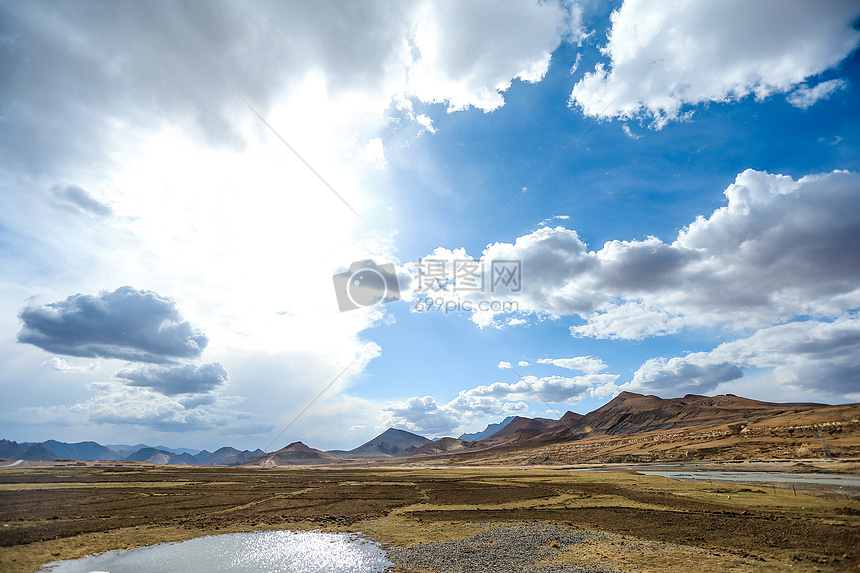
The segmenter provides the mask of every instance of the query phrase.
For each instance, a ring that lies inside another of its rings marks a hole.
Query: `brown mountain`
[[[558,427],[571,426],[579,422],[585,415],[579,414],[571,411],[567,411],[558,421],[553,424],[552,428]]]
[[[469,443],[460,451],[436,452],[453,464],[514,464],[596,462],[630,463],[664,461],[775,459],[819,458],[824,457],[847,458],[860,456],[860,404],[830,405],[811,403],[773,403],[747,399],[729,394],[710,397],[693,395],[670,399],[624,392],[602,407],[583,416],[570,412],[541,432],[537,431],[545,422],[530,423],[524,418],[500,437]]]
[[[541,418],[531,418],[516,416],[511,422],[483,441],[496,440],[503,440],[518,432],[522,435],[524,433],[540,433],[544,432],[557,422],[556,420]]]
[[[438,440],[426,443],[414,451],[411,455],[430,455],[449,454],[461,452],[471,449],[476,442],[449,437],[445,437]]]
[[[823,404],[809,403],[770,403],[740,397],[730,394],[711,397],[689,394],[681,398],[663,399],[653,395],[644,395],[628,392],[622,392],[606,405],[577,419],[569,418],[565,425],[557,424],[552,431],[532,441],[533,446],[539,443],[551,443],[601,434],[610,435],[620,435],[697,426],[711,426],[733,423],[752,423],[784,413],[807,411],[827,407]]]
[[[393,428],[389,428],[380,435],[352,450],[345,452],[337,452],[337,455],[347,458],[373,458],[396,457],[410,455],[426,444],[431,443],[429,439],[406,431]]]
[[[285,447],[275,452],[261,454],[247,461],[244,465],[267,466],[309,465],[328,464],[340,461],[336,457],[329,455],[317,449],[311,448],[299,441],[292,443]]]

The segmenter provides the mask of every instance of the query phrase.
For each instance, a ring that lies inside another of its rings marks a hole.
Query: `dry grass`
[[[623,571],[846,571],[860,563],[860,502],[761,486],[671,480],[628,472],[575,472],[543,468],[472,467],[457,469],[402,468],[398,469],[131,468],[127,471],[92,468],[13,468],[0,473],[0,571],[35,571],[45,562],[79,557],[96,552],[187,539],[202,535],[264,529],[314,529],[362,531],[381,542],[398,546],[468,538],[489,527],[502,527],[511,521],[546,521],[606,534],[591,544],[561,550],[555,558],[562,563],[610,567]]]

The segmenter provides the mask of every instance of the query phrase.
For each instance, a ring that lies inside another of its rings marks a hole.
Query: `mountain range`
[[[69,443],[53,440],[37,443],[19,443],[0,439],[0,458],[36,461],[74,460],[93,461],[140,461],[159,464],[194,465],[220,465],[235,466],[243,464],[250,459],[263,453],[262,450],[242,451],[229,447],[223,447],[211,453],[205,450],[171,449],[163,446],[151,447],[144,444],[133,446],[120,445],[104,446],[92,441]],[[190,452],[197,452],[193,456]]]
[[[710,397],[690,394],[681,398],[666,399],[623,391],[606,405],[585,415],[568,412],[558,420],[544,418],[510,417],[489,426],[481,432],[432,440],[401,429],[390,428],[371,440],[351,450],[321,451],[297,441],[272,453],[223,447],[214,452],[148,446],[144,444],[103,446],[94,442],[67,443],[51,440],[40,443],[20,443],[0,439],[0,458],[44,461],[59,460],[123,460],[165,464],[196,465],[246,465],[269,466],[334,464],[369,459],[381,462],[391,458],[417,460],[432,458],[468,463],[477,460],[489,463],[504,459],[522,462],[573,461],[635,461],[716,456],[720,455],[798,457],[815,450],[825,456],[860,455],[860,404],[832,405],[812,403],[771,403],[744,398],[729,394]]]

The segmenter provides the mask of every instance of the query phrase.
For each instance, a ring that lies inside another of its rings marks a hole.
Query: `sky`
[[[860,402],[860,5],[853,1],[437,0],[337,2],[0,2],[0,438],[19,441],[64,440],[202,448],[277,449],[297,440],[321,449],[352,449],[391,426],[432,437],[477,431],[510,415],[557,418],[568,410],[586,414],[626,390],[668,398],[729,393],[770,402]]]

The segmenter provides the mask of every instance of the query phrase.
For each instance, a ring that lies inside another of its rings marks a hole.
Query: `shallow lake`
[[[201,537],[182,542],[161,544],[137,549],[111,552],[96,556],[47,564],[43,570],[53,573],[159,573],[179,571],[186,573],[235,572],[308,573],[369,573],[380,572],[391,565],[382,549],[375,543],[367,540],[356,534],[313,531],[292,532],[288,531],[261,531]]]
[[[676,479],[729,481],[766,483],[767,482],[776,482],[806,484],[821,484],[830,485],[860,487],[860,477],[856,476],[839,474],[805,474],[774,472],[733,471],[701,471],[693,472],[646,470],[636,469],[637,473],[648,475],[656,475]]]

